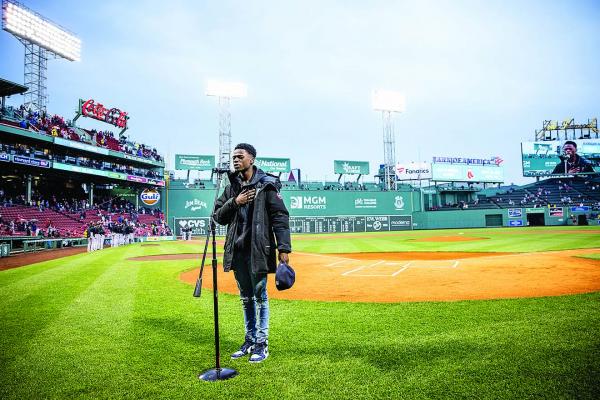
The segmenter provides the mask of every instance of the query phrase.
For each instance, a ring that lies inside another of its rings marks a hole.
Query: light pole
[[[372,93],[372,106],[375,111],[380,111],[382,115],[383,137],[384,159],[384,179],[385,189],[390,190],[394,187],[395,174],[394,169],[396,161],[395,152],[395,137],[393,121],[393,113],[405,112],[405,97],[402,93],[386,90],[374,90]]]
[[[230,105],[231,99],[238,98],[242,98],[247,96],[247,89],[246,84],[234,82],[225,82],[210,80],[207,85],[206,96],[213,96],[218,98],[219,108],[219,155],[218,168],[228,168],[230,163],[231,151],[231,118]]]
[[[2,29],[14,35],[25,47],[24,84],[28,89],[25,95],[25,109],[40,112],[46,111],[48,97],[46,79],[47,63],[49,58],[61,58],[71,61],[80,61],[81,55],[81,40],[73,34],[64,28],[14,0],[2,0]]]

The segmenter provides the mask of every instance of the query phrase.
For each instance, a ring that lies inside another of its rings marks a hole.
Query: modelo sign
[[[140,195],[140,198],[142,202],[146,205],[151,206],[156,205],[160,199],[160,194],[157,190],[153,189],[144,189]]]

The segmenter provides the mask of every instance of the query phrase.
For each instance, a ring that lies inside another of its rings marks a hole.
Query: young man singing
[[[250,354],[249,362],[258,363],[268,358],[269,308],[266,285],[268,273],[275,273],[277,266],[277,255],[279,260],[288,263],[291,246],[289,223],[289,214],[279,192],[281,184],[277,177],[268,175],[254,165],[256,150],[251,144],[241,143],[235,147],[232,158],[235,172],[229,174],[229,182],[222,195],[217,199],[214,216],[216,222],[222,225],[229,225],[225,241],[223,266],[225,271],[233,270],[240,293],[245,325],[245,340],[239,350],[232,354],[231,358],[236,359]]]

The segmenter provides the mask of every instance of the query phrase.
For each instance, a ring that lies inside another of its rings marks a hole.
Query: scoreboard
[[[370,232],[387,231],[412,230],[412,218],[409,214],[400,216],[396,215],[375,215],[373,216],[338,216],[306,217],[294,216],[290,217],[290,229],[292,233],[327,233],[350,232]]]

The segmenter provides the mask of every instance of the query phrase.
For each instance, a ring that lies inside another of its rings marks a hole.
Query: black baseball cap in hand
[[[284,262],[280,262],[277,268],[276,273],[275,280],[276,286],[279,291],[288,289],[292,287],[295,281],[295,272],[292,267]]]

